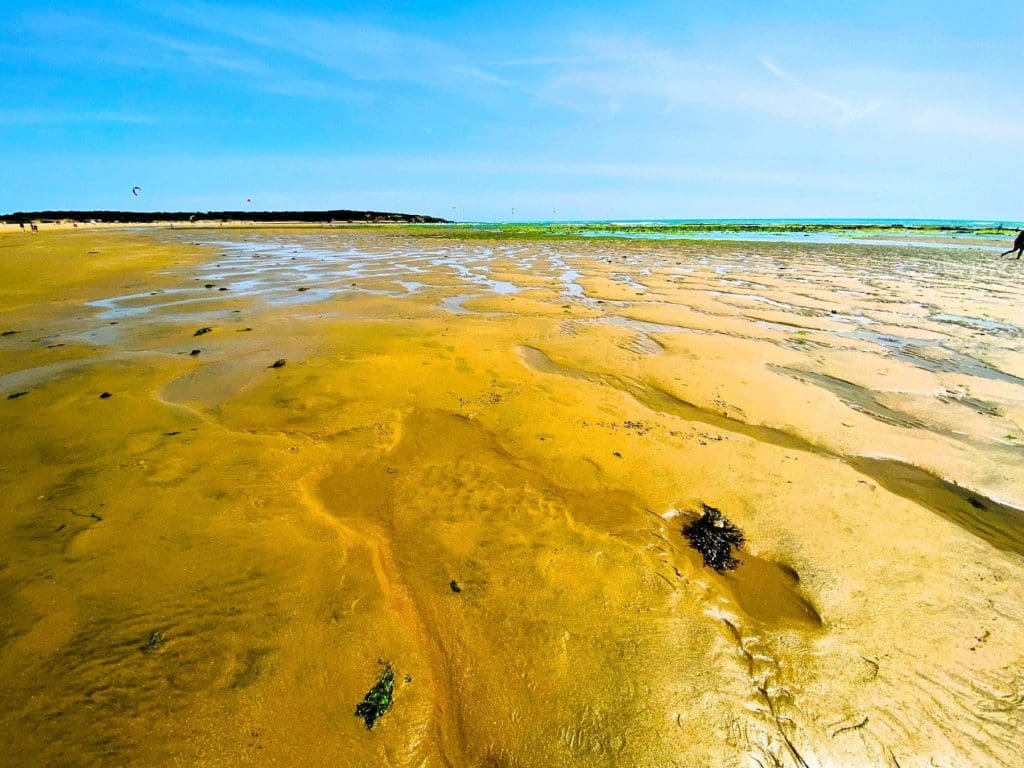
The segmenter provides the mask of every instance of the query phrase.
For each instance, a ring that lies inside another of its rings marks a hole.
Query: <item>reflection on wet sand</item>
[[[1024,323],[1013,265],[967,251],[861,245],[468,238],[404,234],[400,227],[345,230],[71,232],[0,236],[5,281],[0,288],[0,410],[3,513],[0,517],[0,722],[7,761],[15,765],[1014,765],[1024,724]],[[722,510],[745,535],[735,570],[709,569],[681,532],[707,504]],[[389,668],[394,674],[390,705],[370,729],[355,710]]]

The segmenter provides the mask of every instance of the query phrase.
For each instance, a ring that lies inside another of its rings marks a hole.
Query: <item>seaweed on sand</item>
[[[162,646],[165,641],[164,636],[162,631],[154,631],[150,636],[144,645],[140,646],[140,650],[145,654],[151,654],[157,651]]]
[[[741,562],[732,555],[732,549],[741,547],[745,539],[741,531],[724,517],[719,510],[702,503],[703,514],[696,520],[683,527],[682,534],[694,549],[701,553],[705,565],[711,567],[720,573],[736,568]]]
[[[355,710],[355,716],[363,718],[367,730],[371,730],[376,721],[390,709],[392,705],[395,679],[392,667],[390,662],[384,662],[384,668],[376,683],[367,693],[362,702],[358,704]]]

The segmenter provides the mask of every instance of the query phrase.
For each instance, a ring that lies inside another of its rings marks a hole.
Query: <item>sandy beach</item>
[[[327,230],[295,228],[86,229],[0,232],[0,601],[0,729],[5,766],[292,766],[1020,766],[1024,719],[1024,264],[970,249],[872,245],[470,237],[367,226]],[[715,572],[681,533],[706,505],[717,509],[745,534],[735,571]],[[393,706],[368,730],[354,712],[389,663],[394,672]]]

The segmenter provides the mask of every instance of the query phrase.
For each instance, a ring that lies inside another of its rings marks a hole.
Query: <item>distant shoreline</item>
[[[271,223],[409,223],[417,224],[450,223],[444,219],[425,215],[389,212],[344,210],[340,209],[316,211],[199,211],[153,212],[98,210],[61,210],[21,211],[8,214],[0,214],[0,223],[14,224],[70,222],[116,224],[139,224],[193,222],[229,222],[237,221]]]
[[[52,210],[0,214],[0,232],[85,228],[180,227],[184,229],[319,228],[379,228],[408,235],[473,240],[668,240],[741,242],[766,245],[772,243],[941,248],[967,248],[1003,252],[1023,223],[973,220],[882,219],[718,219],[696,220],[497,222],[455,222],[427,215],[389,212],[341,210],[313,211],[231,211],[177,212],[89,211]]]

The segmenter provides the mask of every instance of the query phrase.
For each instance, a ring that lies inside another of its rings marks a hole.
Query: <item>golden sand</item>
[[[0,234],[0,357],[0,601],[0,763],[19,766],[1016,766],[1024,733],[1024,370],[1024,283],[1019,264],[956,250],[728,243],[457,240],[363,230],[84,230]],[[747,535],[738,570],[718,575],[680,533],[705,503],[718,508]],[[369,732],[353,713],[385,662],[396,670],[394,705]]]

